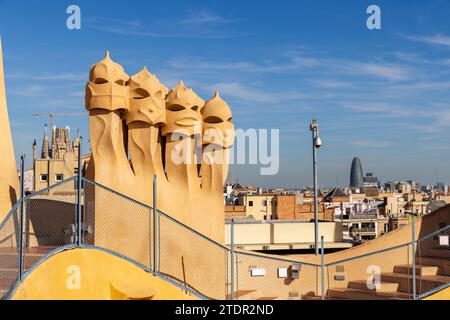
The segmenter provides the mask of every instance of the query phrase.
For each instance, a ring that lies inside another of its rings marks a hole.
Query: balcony
[[[376,229],[373,227],[365,227],[361,228],[351,228],[350,230],[350,234],[354,235],[357,234],[374,234],[376,233]]]

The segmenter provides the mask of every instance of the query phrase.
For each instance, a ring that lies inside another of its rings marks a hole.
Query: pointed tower
[[[0,222],[6,216],[18,198],[19,186],[19,182],[13,145],[7,106],[3,64],[2,47],[1,38],[0,40],[0,154],[2,155],[0,159]]]
[[[359,158],[355,157],[352,162],[351,166],[350,179],[350,187],[357,188],[361,189],[363,186],[363,172],[361,162]]]
[[[80,142],[79,133],[79,129],[77,129],[77,134],[73,142],[72,148],[74,153],[75,153],[75,157],[76,161],[78,159],[78,155]]]
[[[35,138],[32,146],[32,147],[33,165],[36,159],[36,147],[37,145],[36,140]]]
[[[70,128],[71,127],[67,126],[65,128],[65,140],[66,148],[66,152],[71,152],[73,151],[72,148],[70,133]]]
[[[51,143],[50,150],[49,155],[50,153],[50,158],[54,159],[55,158],[56,158],[57,151],[56,134],[56,127],[55,125],[51,125]]]
[[[45,125],[44,135],[42,144],[41,153],[41,159],[48,159],[50,155],[49,150],[49,143],[47,129],[47,125]]]

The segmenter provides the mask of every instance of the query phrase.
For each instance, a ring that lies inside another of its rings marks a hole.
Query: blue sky
[[[298,187],[311,184],[311,155],[309,121],[317,117],[324,145],[319,154],[319,182],[324,185],[348,185],[351,160],[355,155],[361,158],[364,171],[373,173],[383,179],[414,179],[423,183],[450,182],[450,145],[448,141],[450,130],[450,1],[444,1],[281,1],[129,1],[125,2],[101,1],[59,1],[31,2],[0,0],[0,31],[3,41],[8,100],[16,154],[26,153],[30,159],[32,139],[37,136],[39,145],[46,119],[33,119],[33,113],[62,112],[84,112],[84,89],[90,65],[102,58],[106,49],[110,50],[112,58],[123,65],[130,76],[146,66],[170,88],[180,79],[207,100],[217,87],[232,109],[236,126],[240,128],[280,128],[280,172],[274,176],[260,176],[258,166],[232,166],[230,175],[242,182],[266,186]],[[66,9],[72,3],[81,7],[82,29],[69,31],[66,27]],[[372,3],[381,7],[382,30],[366,29],[366,9]],[[87,116],[57,119],[57,125],[80,128],[83,136],[88,137],[88,121]]]

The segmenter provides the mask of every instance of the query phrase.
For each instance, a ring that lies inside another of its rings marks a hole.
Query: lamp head
[[[320,137],[318,136],[317,136],[314,141],[314,146],[317,150],[318,149],[322,146],[322,141]]]

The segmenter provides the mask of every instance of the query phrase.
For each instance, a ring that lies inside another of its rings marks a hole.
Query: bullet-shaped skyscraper
[[[352,162],[350,176],[350,187],[359,188],[363,188],[363,174],[361,162],[359,158],[355,157]]]

